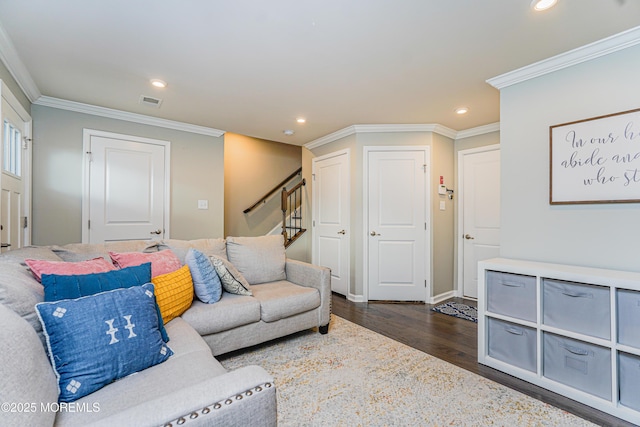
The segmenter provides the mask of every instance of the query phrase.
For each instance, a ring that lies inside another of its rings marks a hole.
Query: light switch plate
[[[208,209],[208,200],[198,200],[198,209],[202,209],[204,210]]]

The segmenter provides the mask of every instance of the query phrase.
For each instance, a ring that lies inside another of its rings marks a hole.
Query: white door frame
[[[22,105],[0,78],[0,96],[5,99],[8,103],[25,123],[25,129],[22,130],[23,141],[26,148],[24,152],[22,177],[24,186],[23,209],[23,213],[27,220],[27,225],[23,231],[23,247],[30,246],[32,235],[31,235],[33,219],[32,214],[32,164],[32,118],[29,113]]]
[[[431,204],[431,189],[430,185],[431,167],[431,159],[430,146],[415,145],[417,146],[363,146],[363,171],[362,194],[363,199],[362,206],[362,237],[363,259],[362,266],[363,288],[363,297],[362,301],[369,302],[368,263],[369,247],[368,201],[369,197],[367,189],[369,180],[369,171],[368,156],[369,152],[378,151],[425,151],[426,154],[427,168],[425,175],[425,186],[426,190],[425,201],[425,219],[428,224],[425,234],[425,276],[427,283],[425,290],[425,304],[430,297],[432,291],[431,260],[431,236],[432,218],[429,214],[429,208]]]
[[[464,174],[464,156],[479,153],[500,150],[500,144],[493,144],[485,146],[469,149],[459,151],[457,157],[458,176],[457,177],[457,190],[458,194],[457,198],[458,202],[457,211],[457,227],[456,240],[457,262],[457,280],[455,293],[458,298],[463,296],[463,290],[464,252],[462,241],[464,230],[464,190],[463,186]]]
[[[351,182],[349,182],[347,186],[347,192],[346,197],[348,201],[346,205],[348,210],[347,219],[349,223],[345,228],[349,242],[347,246],[347,252],[346,256],[347,260],[346,266],[347,270],[346,278],[347,282],[347,299],[353,300],[354,296],[351,292],[351,282],[350,278],[351,264],[351,257],[350,253],[351,245],[351,206],[350,202],[351,198]],[[317,196],[315,183],[315,179],[312,184],[312,226],[312,263],[317,265],[317,259],[318,255],[315,250],[318,236],[314,228],[317,214]],[[315,173],[317,163],[330,158],[339,156],[346,155],[347,162],[350,172],[351,166],[350,148],[348,148],[337,151],[313,158],[312,161],[312,173]],[[349,181],[351,180],[349,175]]]
[[[164,239],[170,239],[170,162],[171,158],[170,153],[170,142],[167,141],[103,131],[84,128],[83,131],[83,151],[85,160],[83,164],[82,213],[82,243],[89,243],[89,208],[90,204],[89,195],[90,186],[89,184],[90,174],[89,161],[90,143],[93,136],[115,139],[121,139],[133,142],[149,144],[160,145],[165,148],[164,169],[165,167],[164,192],[164,222],[163,226],[164,230]]]

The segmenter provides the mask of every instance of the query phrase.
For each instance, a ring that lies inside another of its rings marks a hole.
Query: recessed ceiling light
[[[455,113],[459,115],[463,115],[467,113],[470,110],[466,107],[460,107],[455,110]]]
[[[306,119],[302,117],[298,117],[296,120],[297,123],[302,124],[306,122]]]
[[[165,88],[167,85],[168,84],[164,81],[159,79],[151,79],[150,81],[153,86],[159,88]]]
[[[287,136],[292,136],[295,132],[292,130],[284,130],[283,133]]]
[[[541,11],[546,10],[554,6],[557,2],[557,0],[533,0],[530,7],[536,11]]]

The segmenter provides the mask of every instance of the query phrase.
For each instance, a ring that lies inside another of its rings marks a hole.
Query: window
[[[7,120],[5,118],[4,125],[3,171],[19,177],[21,176],[22,155],[21,142],[21,132]]]

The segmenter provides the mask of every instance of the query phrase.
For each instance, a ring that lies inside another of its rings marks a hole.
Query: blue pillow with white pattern
[[[185,263],[189,266],[194,286],[194,291],[198,299],[205,303],[211,304],[219,301],[222,295],[222,285],[219,277],[210,259],[203,253],[196,249],[190,248],[185,257]]]
[[[158,328],[158,322],[153,283],[114,290],[80,298],[40,303],[36,305],[36,310],[42,325],[48,348],[49,357],[58,381],[59,393],[59,402],[71,402],[91,393],[118,379],[165,361],[174,353],[165,343]]]
[[[81,275],[67,275],[41,274],[41,282],[44,288],[44,301],[56,301],[64,299],[72,299],[91,295],[116,289],[138,286],[151,282],[151,263],[149,262],[137,266],[133,266],[102,273],[93,273]],[[162,319],[159,307],[157,309],[159,320],[159,328],[164,341],[168,343],[169,339]]]

